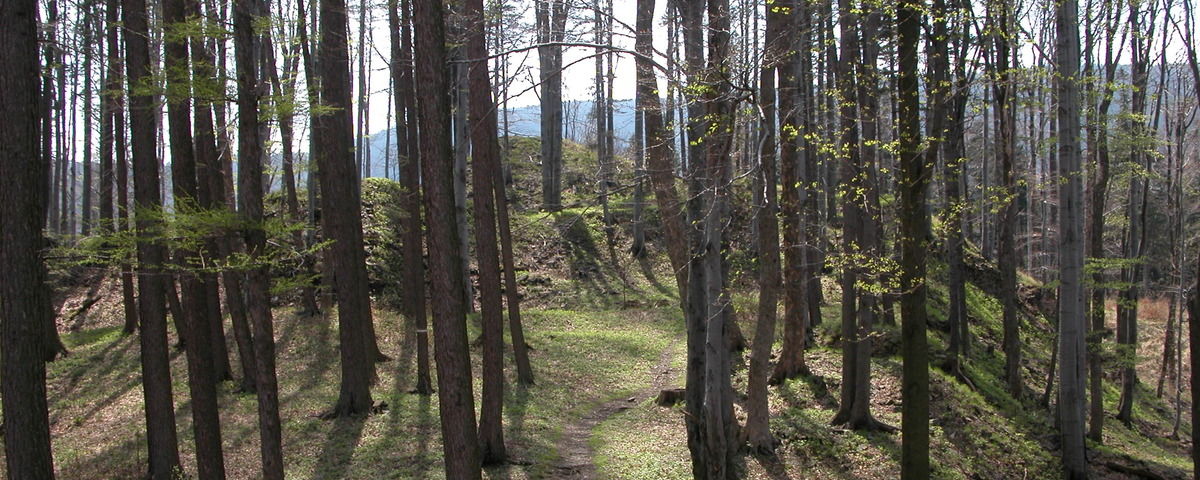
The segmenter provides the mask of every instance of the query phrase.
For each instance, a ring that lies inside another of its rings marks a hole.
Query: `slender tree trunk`
[[[320,0],[320,23],[319,70],[322,104],[334,108],[334,112],[315,116],[313,131],[323,140],[320,145],[318,174],[321,186],[322,218],[327,238],[332,240],[333,280],[338,300],[339,331],[342,371],[340,394],[332,414],[338,416],[365,414],[374,406],[368,386],[374,375],[373,350],[365,333],[373,319],[368,294],[362,241],[361,208],[356,186],[357,179],[352,158],[353,132],[350,116],[350,79],[346,32],[347,20],[344,0]]]
[[[465,51],[468,62],[470,132],[472,149],[472,177],[476,256],[478,266],[483,346],[482,359],[482,396],[479,426],[480,459],[485,466],[503,463],[506,457],[503,435],[503,318],[496,225],[496,197],[493,183],[502,181],[493,175],[498,169],[500,151],[497,136],[496,105],[491,98],[492,91],[488,75],[485,21],[482,0],[466,0],[464,6],[467,40]]]
[[[415,392],[424,396],[433,393],[429,370],[428,322],[426,300],[421,203],[420,160],[418,153],[417,113],[414,104],[415,92],[413,82],[412,34],[409,0],[400,0],[400,13],[395,12],[395,3],[389,15],[393,37],[392,66],[397,88],[396,100],[397,119],[403,118],[401,112],[407,116],[404,127],[397,127],[397,149],[400,156],[398,168],[402,168],[401,179],[406,189],[404,201],[406,216],[403,220],[404,234],[405,307],[416,337],[417,365]]]
[[[706,212],[704,169],[705,160],[702,143],[698,141],[705,131],[703,105],[697,95],[704,87],[689,89],[687,124],[688,148],[686,170],[688,176],[687,219],[686,223],[689,252],[688,261],[685,312],[687,335],[687,361],[685,385],[685,420],[694,476],[707,479],[713,462],[721,463],[724,457],[712,459],[708,449],[709,437],[707,430],[709,426],[705,410],[707,380],[706,357],[707,324],[709,319],[706,281],[704,216]],[[705,1],[677,4],[680,17],[685,59],[683,69],[688,85],[702,86],[704,63],[702,23],[705,9]],[[723,469],[723,464],[714,468]]]
[[[1015,152],[1015,108],[1014,81],[1010,68],[1010,52],[1013,39],[1011,14],[1009,0],[996,0],[989,5],[989,15],[995,25],[992,49],[993,60],[991,67],[994,117],[997,136],[996,150],[999,156],[1001,181],[1005,194],[1001,201],[998,240],[998,263],[1000,271],[1000,298],[1003,308],[1003,349],[1005,356],[1005,374],[1009,394],[1015,398],[1023,397],[1024,387],[1021,375],[1021,342],[1019,332],[1020,321],[1017,309],[1017,296],[1015,236],[1017,209],[1016,199]]]
[[[149,477],[158,480],[170,480],[180,466],[168,355],[164,301],[164,278],[161,274],[162,264],[167,258],[165,247],[153,239],[162,227],[161,221],[155,219],[155,212],[161,208],[158,166],[155,149],[154,94],[140,87],[150,74],[153,60],[158,54],[151,52],[148,40],[147,6],[144,0],[124,0],[122,8],[122,24],[128,33],[124,36],[127,61],[134,177],[134,198],[138,213],[136,217],[140,331],[141,359],[149,457]]]
[[[647,157],[647,172],[660,214],[668,258],[674,274],[681,302],[686,302],[688,252],[684,232],[684,220],[674,174],[672,140],[666,128],[654,67],[649,58],[653,51],[652,39],[654,0],[638,0],[637,7],[635,50],[640,54],[636,59],[637,92],[638,110],[643,116]]]
[[[259,262],[266,249],[266,233],[264,227],[263,159],[266,155],[263,145],[267,136],[266,125],[260,122],[258,112],[261,99],[268,94],[265,71],[272,62],[264,58],[272,54],[262,37],[270,34],[257,32],[255,25],[269,15],[266,3],[256,0],[235,2],[233,15],[234,21],[235,59],[237,73],[238,141],[238,159],[239,212],[246,223],[243,232],[247,253],[253,262]],[[246,275],[245,291],[253,337],[260,437],[260,452],[263,478],[271,480],[284,479],[273,323],[268,291],[270,280],[267,264],[251,266]]]
[[[931,145],[922,156],[920,125],[918,48],[924,5],[921,0],[901,2],[897,14],[898,71],[897,86],[899,158],[900,230],[901,272],[900,276],[902,321],[901,332],[903,365],[902,370],[902,428],[901,479],[929,479],[929,369],[928,365],[926,256],[931,235],[927,196],[932,166],[936,164],[937,148]],[[948,13],[944,2],[936,1],[931,16],[941,19]],[[940,136],[940,117],[934,127]]]
[[[542,89],[540,108],[541,148],[543,203],[543,210],[554,211],[561,209],[562,136],[563,123],[562,94],[562,47],[558,45],[545,45],[564,41],[568,6],[566,0],[535,0],[538,37],[539,47],[540,84]]]
[[[282,176],[287,214],[291,222],[302,222],[296,184],[294,145],[294,126],[295,80],[299,63],[293,55],[285,60],[286,82],[281,82],[276,64],[273,45],[268,34],[264,39],[266,43],[263,50],[270,53],[267,57],[267,68],[274,95],[278,99],[275,103],[275,109],[278,113],[281,144]],[[300,314],[304,316],[313,316],[319,312],[314,291],[310,288],[302,288],[300,294]],[[292,236],[297,250],[306,249],[302,231],[294,230]]]
[[[0,169],[0,176],[7,182],[0,194],[0,266],[6,274],[0,285],[0,324],[0,394],[5,422],[4,435],[7,479],[50,480],[54,475],[46,394],[45,345],[42,341],[42,324],[54,319],[42,256],[45,243],[43,233],[48,199],[46,193],[47,159],[39,155],[39,135],[48,136],[49,130],[39,130],[41,112],[38,94],[41,79],[38,57],[37,1],[23,0],[0,3]]]
[[[778,220],[775,122],[776,118],[775,104],[776,100],[775,77],[778,67],[781,36],[780,22],[772,20],[772,8],[766,7],[768,15],[766,57],[760,71],[759,106],[762,116],[759,123],[762,138],[758,146],[759,184],[763,190],[756,217],[760,268],[759,281],[758,315],[752,348],[748,376],[746,409],[747,417],[743,433],[751,448],[757,452],[768,454],[774,451],[775,441],[769,427],[769,410],[767,389],[771,349],[773,345],[778,306],[778,287],[781,283]]]
[[[443,3],[436,0],[414,0],[414,31],[418,32],[414,45],[416,100],[425,208],[428,221],[428,240],[431,290],[440,293],[434,297],[431,305],[435,326],[439,397],[439,413],[441,420],[446,477],[467,480],[481,478],[468,345],[459,269],[458,231],[454,228],[453,193],[453,161],[450,149],[450,109],[446,71],[445,32]]]
[[[90,4],[82,6],[82,43],[81,47],[83,57],[83,146],[82,185],[80,225],[80,232],[82,236],[89,236],[92,230],[93,188],[92,161],[93,91],[92,63],[93,49],[97,42],[93,30],[94,21],[91,19],[95,6]]]
[[[777,96],[780,121],[779,147],[780,179],[783,188],[779,205],[783,226],[783,246],[784,268],[783,272],[784,326],[783,348],[770,380],[771,384],[778,384],[785,380],[809,373],[804,357],[804,345],[807,337],[806,328],[812,324],[809,318],[811,311],[806,306],[804,249],[801,222],[802,211],[800,198],[802,185],[798,157],[799,142],[803,141],[797,120],[798,60],[802,54],[796,50],[791,32],[799,25],[798,19],[803,14],[798,2],[789,1],[782,2],[781,8],[772,8],[767,13],[767,49],[773,57],[769,60],[775,63],[779,81]]]
[[[1065,478],[1071,480],[1088,478],[1088,471],[1084,439],[1085,423],[1085,358],[1086,307],[1083,237],[1083,171],[1079,148],[1080,118],[1079,88],[1078,84],[1080,55],[1078,23],[1078,4],[1076,0],[1065,0],[1059,4],[1056,19],[1057,110],[1058,176],[1065,181],[1059,182],[1059,262],[1060,266],[1059,329],[1059,423],[1062,434],[1062,456]]]
[[[212,94],[203,92],[220,92],[213,66],[213,56],[204,38],[195,38],[190,41],[192,60],[191,64],[193,95],[195,99],[194,118],[195,136],[193,140],[195,150],[196,198],[197,206],[203,210],[212,211],[222,206],[221,199],[217,194],[220,190],[221,172],[212,117]],[[202,273],[201,277],[206,290],[205,294],[208,313],[209,337],[211,341],[212,365],[215,381],[220,382],[232,378],[228,347],[226,342],[223,318],[221,313],[218,277],[217,273]],[[207,238],[203,246],[210,255],[220,258],[223,248],[224,238]],[[198,20],[204,18],[198,0],[185,0],[186,15]],[[235,312],[231,310],[231,315],[245,315],[241,310]],[[230,289],[230,283],[226,281],[226,289]],[[237,294],[240,300],[240,290]]]
[[[195,438],[197,471],[199,479],[224,479],[225,475],[213,358],[207,287],[195,269],[200,266],[193,261],[197,252],[187,248],[179,248],[176,253],[176,263],[184,269],[179,275],[182,286],[181,307],[186,312],[188,381]],[[189,68],[189,38],[182,30],[187,14],[184,0],[168,0],[163,3],[163,21],[166,32],[164,45],[166,77],[169,94],[167,98],[172,181],[176,213],[182,215],[198,213],[195,151],[191,129],[191,78]]]
[[[706,133],[702,138],[706,144],[703,177],[707,202],[703,228],[703,259],[706,312],[704,405],[702,409],[706,426],[705,452],[708,456],[707,469],[709,479],[737,479],[735,460],[737,448],[737,423],[732,404],[731,367],[729,343],[732,327],[732,307],[726,287],[725,252],[723,236],[729,213],[729,190],[734,106],[728,80],[730,29],[729,0],[708,0],[708,58],[701,84],[705,86]]]

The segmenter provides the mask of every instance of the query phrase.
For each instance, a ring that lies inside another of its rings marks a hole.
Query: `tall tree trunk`
[[[758,147],[759,185],[764,191],[760,194],[762,203],[757,206],[757,247],[760,261],[758,312],[748,374],[746,407],[747,417],[743,434],[750,447],[757,452],[768,454],[774,451],[775,441],[769,427],[768,381],[770,356],[774,340],[778,306],[778,289],[781,280],[778,220],[775,122],[776,118],[775,76],[779,66],[783,25],[778,21],[779,9],[767,8],[768,21],[765,60],[760,70],[759,106],[762,117],[759,123],[762,137]],[[793,3],[791,14],[797,14]]]
[[[122,23],[127,33],[124,37],[126,53],[134,179],[134,198],[137,211],[136,217],[141,359],[149,457],[149,477],[155,480],[170,480],[180,466],[168,353],[164,300],[165,284],[161,266],[167,258],[165,246],[154,240],[162,226],[155,212],[161,208],[158,166],[155,150],[155,133],[154,106],[157,101],[156,95],[141,87],[153,69],[151,63],[157,54],[151,52],[148,40],[147,6],[144,0],[124,0],[122,8]]]
[[[1117,64],[1113,60],[1113,47],[1116,29],[1112,19],[1113,15],[1110,10],[1106,15],[1105,54],[1104,66],[1105,81],[1097,93],[1101,99],[1088,125],[1088,145],[1096,144],[1096,148],[1088,148],[1092,158],[1089,190],[1090,198],[1086,229],[1088,237],[1087,257],[1098,264],[1106,256],[1103,241],[1106,204],[1109,185],[1108,113],[1113,97],[1110,86],[1115,78]],[[1103,268],[1095,268],[1091,276],[1092,286],[1088,315],[1090,319],[1088,338],[1088,352],[1090,399],[1088,436],[1092,441],[1103,442],[1104,409],[1103,404],[1103,360],[1102,349],[1104,337],[1107,336],[1105,274]]]
[[[989,6],[989,16],[994,24],[995,32],[992,41],[992,57],[991,67],[994,115],[997,145],[995,149],[999,156],[1001,181],[1004,194],[1001,198],[998,240],[998,263],[1000,271],[1000,299],[1003,309],[1003,351],[1005,355],[1005,374],[1009,395],[1019,399],[1025,391],[1021,375],[1021,343],[1019,331],[1020,321],[1017,309],[1017,290],[1015,236],[1017,210],[1015,164],[1015,85],[1011,69],[1010,54],[1015,35],[1012,30],[1011,5],[1008,0],[994,0]]]
[[[0,194],[0,266],[6,274],[0,285],[0,313],[0,394],[5,422],[4,435],[7,479],[53,480],[54,474],[46,394],[45,347],[41,337],[43,324],[53,319],[42,254],[45,243],[43,235],[47,204],[47,159],[39,155],[39,135],[48,136],[49,130],[39,130],[41,112],[38,94],[41,77],[38,59],[37,1],[23,0],[0,3],[0,169],[0,176],[7,182]]]
[[[737,448],[737,422],[734,416],[729,342],[732,328],[732,306],[726,286],[724,231],[729,215],[729,183],[731,179],[731,157],[734,105],[727,75],[729,71],[730,25],[728,0],[708,0],[709,31],[707,64],[701,80],[704,90],[706,134],[702,138],[707,145],[704,152],[706,156],[702,172],[707,203],[703,224],[703,259],[706,311],[704,404],[702,409],[706,426],[705,452],[708,456],[707,469],[709,479],[737,479],[735,460]]]
[[[81,7],[82,35],[83,74],[84,83],[83,90],[83,169],[81,204],[80,232],[82,236],[89,236],[92,230],[93,188],[92,161],[93,92],[92,61],[94,46],[96,42],[93,28],[94,22],[91,18],[94,12],[95,5],[89,4]]]
[[[191,40],[193,95],[195,99],[194,118],[195,135],[193,139],[195,148],[196,172],[196,200],[198,208],[209,211],[223,207],[221,192],[221,172],[212,117],[213,92],[221,92],[214,70],[213,56],[202,37]],[[203,273],[202,278],[206,288],[209,334],[211,340],[212,364],[215,381],[220,382],[232,378],[228,347],[226,342],[223,318],[221,313],[218,277],[217,273]],[[220,258],[225,239],[220,237],[206,239],[203,246],[210,254]],[[203,18],[199,0],[185,0],[186,15],[198,20]],[[236,311],[230,310],[231,316],[245,316],[242,309]],[[236,294],[240,306],[240,286]],[[253,369],[253,360],[245,368]],[[226,282],[227,296],[231,284]]]
[[[1060,265],[1059,328],[1059,423],[1062,434],[1062,456],[1065,478],[1071,480],[1088,478],[1088,471],[1084,439],[1085,423],[1085,358],[1086,306],[1083,237],[1083,215],[1084,211],[1082,162],[1079,147],[1080,121],[1079,69],[1080,57],[1078,22],[1078,4],[1076,0],[1065,0],[1059,4],[1056,18],[1057,112],[1058,166],[1059,186],[1059,261]]]
[[[698,1],[675,5],[679,11],[685,58],[683,68],[687,84],[701,88],[687,89],[687,157],[686,172],[688,176],[687,218],[688,260],[685,312],[687,336],[687,362],[685,384],[685,420],[688,436],[688,444],[695,476],[707,479],[711,463],[724,460],[711,458],[708,449],[709,436],[704,407],[706,400],[706,331],[709,318],[706,282],[704,217],[706,210],[706,185],[703,179],[705,159],[702,142],[697,141],[705,131],[703,102],[697,96],[702,90],[704,59],[703,19],[706,1]]]
[[[1117,418],[1128,426],[1132,425],[1134,396],[1138,382],[1136,364],[1138,345],[1138,304],[1140,297],[1138,286],[1142,278],[1146,233],[1146,213],[1148,200],[1149,180],[1136,174],[1130,181],[1127,209],[1128,228],[1126,232],[1125,255],[1132,263],[1122,269],[1122,280],[1125,286],[1120,292],[1117,304],[1117,341],[1123,348],[1126,360],[1121,368],[1121,393],[1118,404]],[[1144,35],[1135,34],[1130,36],[1130,77],[1132,88],[1130,96],[1130,111],[1135,115],[1146,114],[1147,89],[1149,82],[1148,68],[1149,46]],[[1134,168],[1149,170],[1149,157],[1136,142],[1130,153],[1130,162]],[[1148,128],[1142,120],[1131,117],[1128,125],[1129,133],[1137,141],[1148,136]],[[1130,7],[1129,26],[1131,32],[1143,32],[1139,8],[1135,4]],[[1150,26],[1151,38],[1154,26]]]
[[[786,1],[778,8],[772,7],[767,13],[767,49],[778,73],[779,85],[777,94],[780,122],[779,147],[780,179],[783,189],[779,206],[783,221],[783,245],[784,269],[783,273],[784,329],[783,347],[770,380],[775,385],[785,380],[809,373],[804,357],[804,345],[807,337],[806,328],[812,324],[809,317],[811,313],[806,304],[804,254],[801,221],[802,212],[800,197],[802,185],[798,157],[798,144],[803,140],[797,119],[798,61],[802,53],[795,48],[794,35],[789,35],[799,24],[798,20],[803,14],[798,2]]]
[[[540,113],[542,192],[542,208],[548,211],[556,211],[562,208],[561,200],[562,144],[563,114],[562,109],[562,46],[555,44],[564,40],[568,6],[568,2],[564,0],[535,0],[538,41],[540,45],[538,49],[541,92]]]
[[[482,0],[468,0],[463,3],[467,42],[465,51],[468,62],[469,121],[472,150],[472,177],[476,256],[479,273],[478,278],[481,302],[482,344],[482,396],[479,426],[480,459],[485,466],[503,463],[506,457],[503,435],[503,387],[504,383],[503,360],[503,318],[496,225],[496,197],[493,183],[502,180],[493,176],[498,169],[500,151],[497,136],[496,105],[491,98],[492,91],[488,75],[485,19]]]
[[[294,141],[294,113],[296,76],[299,63],[294,53],[285,60],[284,65],[287,80],[281,83],[275,59],[274,48],[268,34],[264,39],[266,43],[263,50],[270,53],[267,57],[267,70],[274,95],[278,100],[274,102],[278,117],[282,152],[281,153],[283,183],[286,209],[289,221],[298,223],[303,221],[300,214],[295,168]],[[316,301],[315,293],[312,288],[305,287],[300,290],[299,308],[302,316],[315,316],[319,311]],[[295,229],[291,235],[296,248],[303,251],[306,247],[302,231]]]
[[[660,214],[668,258],[673,271],[681,301],[686,302],[687,271],[688,255],[684,235],[684,219],[674,173],[672,141],[666,127],[653,62],[649,59],[653,52],[653,32],[654,0],[638,0],[637,7],[635,50],[640,54],[636,57],[637,99],[637,109],[643,116],[647,162],[647,172]]]
[[[428,223],[429,272],[431,291],[442,292],[433,298],[431,306],[434,320],[439,392],[439,412],[442,428],[443,447],[446,477],[467,480],[481,478],[480,461],[476,428],[469,353],[459,268],[458,231],[454,228],[453,193],[453,161],[450,149],[450,107],[446,69],[445,32],[443,3],[436,0],[414,0],[414,29],[417,33],[414,46],[416,99],[421,163],[424,183],[424,201]]]
[[[224,479],[225,474],[216,386],[213,369],[212,344],[206,285],[196,270],[199,265],[194,262],[197,252],[189,248],[178,248],[175,263],[184,269],[179,275],[182,286],[181,304],[186,316],[187,339],[186,350],[188,370],[188,385],[191,397],[197,471],[199,479]],[[164,45],[166,82],[169,93],[167,99],[172,181],[176,212],[181,216],[198,213],[195,151],[191,129],[191,101],[192,89],[189,68],[189,40],[183,26],[187,14],[184,0],[168,0],[163,3],[163,21],[166,32]]]
[[[368,294],[362,241],[361,206],[356,186],[357,178],[352,155],[353,143],[350,113],[350,81],[345,0],[320,0],[319,78],[322,104],[335,109],[332,113],[315,115],[313,132],[322,139],[317,160],[321,192],[322,219],[327,239],[335,241],[330,252],[333,266],[333,281],[338,299],[339,333],[342,370],[340,393],[332,414],[342,416],[368,413],[373,406],[369,386],[374,375],[373,349],[366,334],[372,315]]]
[[[929,478],[929,369],[928,365],[926,256],[931,235],[927,199],[932,166],[936,165],[937,147],[931,145],[922,156],[920,125],[918,47],[925,3],[920,0],[909,0],[900,3],[897,14],[897,33],[898,67],[897,88],[899,157],[900,233],[901,272],[900,277],[902,322],[901,335],[903,364],[902,371],[902,429],[901,478],[915,480]],[[949,13],[943,1],[935,1],[931,15],[940,23]],[[933,127],[940,137],[940,117]],[[935,55],[935,61],[945,60]]]
[[[404,207],[407,215],[402,219],[404,231],[403,249],[405,280],[405,299],[404,306],[416,336],[417,366],[415,392],[424,396],[433,393],[429,370],[428,321],[426,301],[421,202],[420,162],[417,144],[417,114],[414,103],[415,93],[413,81],[412,33],[409,0],[399,0],[401,12],[396,11],[396,3],[391,4],[392,8],[389,12],[392,34],[392,73],[396,83],[397,119],[406,118],[404,127],[397,127],[398,169],[402,168],[401,180],[405,187]]]
[[[258,0],[235,2],[233,15],[234,20],[235,62],[237,71],[238,143],[238,159],[239,212],[245,223],[243,230],[247,254],[253,262],[260,262],[266,251],[266,235],[264,224],[263,160],[266,154],[263,146],[267,136],[266,125],[259,121],[259,101],[268,94],[265,71],[270,63],[265,57],[272,54],[262,37],[270,34],[257,32],[255,25],[270,15],[266,3]],[[245,293],[253,336],[260,436],[260,453],[263,479],[282,480],[284,476],[272,312],[270,306],[268,265],[253,265],[246,273]]]

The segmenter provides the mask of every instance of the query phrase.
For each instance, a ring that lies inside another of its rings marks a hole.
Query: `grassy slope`
[[[582,146],[567,144],[567,178],[576,178],[564,194],[567,210],[552,215],[535,211],[537,165],[520,158],[536,151],[536,140],[516,139],[513,154],[519,210],[513,220],[518,242],[518,273],[525,296],[525,323],[538,385],[526,391],[506,390],[506,434],[515,465],[488,471],[489,478],[553,478],[563,429],[601,403],[649,386],[654,367],[665,348],[673,350],[674,385],[682,386],[683,342],[671,343],[683,333],[662,251],[645,262],[632,261],[624,251],[628,241],[629,198],[626,191],[612,197],[613,209],[622,224],[610,249],[601,230],[599,208],[589,207],[595,191],[585,179],[595,166]],[[380,365],[374,398],[389,405],[385,413],[358,420],[328,421],[315,418],[337,398],[336,319],[300,319],[281,308],[276,311],[285,453],[289,478],[442,478],[437,400],[405,393],[411,384],[412,354],[404,344],[405,328],[396,313],[380,308],[376,316],[382,346],[398,360]],[[56,460],[61,478],[137,478],[146,460],[136,338],[120,335],[114,291],[108,281],[100,309],[65,327],[72,356],[51,364],[49,386]],[[1051,416],[1036,400],[1015,401],[1003,391],[998,302],[973,285],[969,297],[973,333],[978,335],[967,370],[973,389],[933,368],[933,447],[936,478],[1056,478],[1057,472]],[[827,426],[836,408],[841,355],[836,343],[837,305],[829,305],[816,348],[807,354],[814,376],[771,389],[772,427],[781,442],[778,459],[746,457],[745,464],[750,478],[897,478],[900,435],[848,432]],[[645,400],[601,423],[590,438],[601,477],[658,479],[690,477],[681,410],[660,408]],[[1134,431],[1109,419],[1101,460],[1144,461],[1161,473],[1177,473],[1191,466],[1185,449],[1165,437],[1171,431],[1171,409],[1143,389],[1137,405]],[[254,478],[258,465],[254,398],[234,393],[226,384],[220,397],[229,478]],[[895,356],[896,328],[882,326],[873,373],[873,412],[884,422],[899,425],[899,358]],[[1035,399],[1043,389],[1053,333],[1041,318],[1024,322],[1026,380]],[[184,359],[178,352],[172,358],[180,444],[185,470],[194,473]],[[753,288],[735,295],[743,333],[752,334]],[[935,283],[930,306],[935,326],[944,321],[946,289]],[[935,359],[946,343],[943,334],[933,330],[931,342]],[[1147,379],[1158,361],[1147,353],[1143,359],[1142,377]],[[1105,399],[1110,412],[1116,407],[1116,385],[1109,382]],[[734,385],[744,391],[745,371],[740,369]],[[1102,468],[1097,468],[1098,478],[1121,478]],[[1142,322],[1152,333],[1159,324],[1152,318]],[[835,286],[827,282],[827,298],[836,299]],[[752,287],[747,278],[737,277],[734,284]],[[1158,346],[1157,332],[1142,336]],[[1186,415],[1182,434],[1190,432]]]

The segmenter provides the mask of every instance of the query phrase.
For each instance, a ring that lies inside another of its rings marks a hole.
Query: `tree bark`
[[[926,256],[931,235],[927,199],[931,167],[936,164],[937,148],[931,145],[922,155],[920,125],[918,44],[925,6],[923,0],[908,0],[900,3],[897,13],[897,30],[898,70],[897,85],[899,160],[900,232],[899,247],[901,255],[900,276],[901,297],[902,405],[902,426],[901,478],[915,480],[929,478],[929,370],[928,365]],[[937,1],[930,15],[943,20],[948,13],[944,2]],[[940,130],[940,117],[933,128]]]
[[[464,17],[467,30],[466,56],[468,61],[469,122],[472,151],[472,177],[476,256],[479,272],[478,279],[481,302],[482,344],[482,396],[479,426],[480,459],[484,465],[497,465],[506,460],[503,432],[503,389],[504,383],[503,360],[503,318],[496,225],[496,199],[494,183],[502,180],[494,176],[498,169],[500,151],[497,134],[496,105],[491,98],[492,91],[488,75],[485,19],[482,0],[465,0]]]
[[[467,480],[481,478],[480,461],[476,428],[469,353],[459,268],[458,231],[454,228],[453,193],[453,161],[450,149],[450,107],[446,70],[445,31],[443,3],[436,0],[414,0],[414,31],[422,33],[416,36],[414,52],[417,118],[419,122],[419,140],[427,224],[431,290],[442,293],[434,297],[431,305],[435,326],[435,350],[439,391],[439,412],[442,428],[443,447],[446,477]]]
[[[0,169],[0,176],[7,182],[0,194],[0,266],[6,274],[0,288],[0,335],[4,346],[0,350],[0,390],[5,423],[4,434],[7,479],[53,480],[54,474],[46,394],[45,345],[42,341],[42,326],[53,318],[42,255],[45,242],[43,235],[47,204],[46,190],[47,159],[39,155],[39,135],[49,135],[49,131],[39,129],[41,112],[38,94],[41,75],[38,59],[37,1],[23,0],[0,3]]]
[[[141,87],[151,73],[151,63],[158,54],[151,52],[148,40],[147,6],[144,0],[123,0],[122,22],[127,33],[124,37],[126,53],[130,107],[130,125],[132,145],[136,215],[140,334],[142,373],[149,456],[149,477],[155,480],[171,480],[179,466],[179,457],[168,353],[164,297],[165,289],[162,265],[167,258],[165,247],[153,239],[162,227],[161,222],[154,217],[161,206],[155,132],[154,105],[157,101],[156,95]]]
[[[196,252],[188,248],[178,248],[175,263],[184,269],[178,274],[182,285],[181,306],[185,312],[187,333],[186,353],[188,369],[188,385],[190,393],[198,479],[225,479],[225,474],[216,386],[213,368],[213,354],[206,284],[195,270],[199,265],[195,264]],[[172,181],[176,212],[179,216],[198,213],[195,151],[191,129],[191,101],[192,89],[189,68],[189,39],[183,24],[187,15],[184,0],[168,0],[163,3],[163,20],[166,33],[164,45],[167,95]]]
[[[347,11],[344,0],[320,0],[319,78],[322,104],[335,110],[314,116],[314,134],[322,139],[317,160],[321,192],[322,220],[327,238],[334,241],[330,254],[333,267],[333,282],[338,300],[339,332],[341,359],[341,384],[339,397],[331,415],[340,416],[368,414],[373,404],[368,384],[374,376],[373,348],[367,342],[367,326],[373,321],[367,287],[362,238],[361,207],[356,186],[357,178],[353,156],[353,132],[350,115],[350,80],[347,38]]]
[[[1083,216],[1084,212],[1082,160],[1079,149],[1080,109],[1078,80],[1080,57],[1078,22],[1078,1],[1066,0],[1059,3],[1056,19],[1057,121],[1059,192],[1059,261],[1060,265],[1059,328],[1059,423],[1062,434],[1062,456],[1065,478],[1069,480],[1088,478],[1088,464],[1085,455],[1085,367],[1086,298],[1084,284]]]
[[[259,102],[268,92],[264,73],[270,63],[265,57],[272,54],[261,37],[267,34],[257,32],[255,25],[269,14],[266,4],[258,0],[247,0],[234,3],[235,62],[237,71],[238,143],[238,159],[239,212],[245,223],[243,232],[247,253],[254,264],[246,273],[245,293],[253,334],[262,473],[263,478],[270,480],[284,479],[281,432],[275,360],[275,347],[272,315],[268,291],[270,283],[268,265],[259,263],[266,252],[266,233],[264,227],[263,159],[266,153],[263,146],[267,136],[266,125],[259,121]]]
[[[561,209],[562,136],[563,121],[562,104],[562,47],[553,44],[564,40],[568,6],[566,0],[535,0],[537,28],[539,47],[540,84],[542,89],[540,106],[541,158],[543,209],[553,212]]]

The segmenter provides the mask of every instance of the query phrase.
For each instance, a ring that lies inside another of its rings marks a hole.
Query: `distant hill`
[[[595,122],[591,119],[593,102],[589,101],[571,100],[564,102],[564,138],[586,145],[592,144],[595,133]],[[540,108],[536,105],[512,108],[508,112],[509,134],[515,136],[540,137]],[[625,99],[614,101],[614,127],[616,148],[618,152],[627,147],[634,130],[634,99]],[[394,159],[395,140],[394,128],[376,132],[370,136],[370,145],[371,171],[373,176],[383,176],[385,161],[385,154],[388,150],[388,135],[392,135],[391,143],[392,157]],[[501,123],[500,134],[504,135],[503,112],[498,119]],[[391,163],[394,169],[394,160]]]

